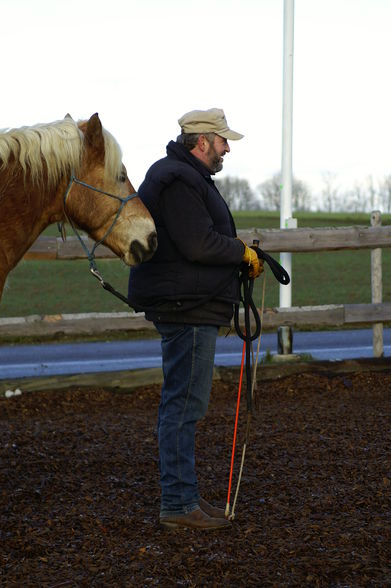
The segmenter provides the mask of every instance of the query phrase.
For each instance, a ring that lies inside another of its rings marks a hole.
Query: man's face
[[[222,137],[215,134],[213,142],[207,142],[208,147],[205,153],[206,164],[212,173],[216,173],[222,170],[223,166],[223,157],[226,153],[230,152],[230,148],[227,140]]]

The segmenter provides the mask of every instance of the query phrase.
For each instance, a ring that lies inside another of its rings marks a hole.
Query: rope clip
[[[103,278],[99,271],[96,267],[90,267],[90,271],[94,277],[98,279],[102,285],[102,287],[105,283]]]

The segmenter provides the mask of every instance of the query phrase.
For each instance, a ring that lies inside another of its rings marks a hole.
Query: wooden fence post
[[[382,251],[380,247],[375,249],[371,250],[371,280],[372,302],[373,304],[382,303]],[[384,357],[383,336],[383,323],[374,323],[372,328],[373,330],[373,353],[374,357]],[[372,211],[371,216],[371,226],[381,226],[381,215],[380,211]]]

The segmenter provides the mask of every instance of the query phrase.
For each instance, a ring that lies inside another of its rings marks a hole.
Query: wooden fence
[[[263,323],[265,328],[276,328],[283,325],[290,326],[337,326],[372,323],[374,331],[374,357],[383,356],[382,324],[391,320],[391,303],[382,303],[382,287],[381,248],[391,247],[391,226],[381,226],[380,213],[374,211],[371,216],[371,226],[358,226],[338,228],[256,229],[242,230],[238,231],[240,238],[249,243],[258,238],[263,249],[268,252],[307,252],[368,249],[372,250],[372,304],[352,304],[264,309]],[[0,319],[0,337],[6,335],[24,336],[29,335],[44,335],[60,333],[79,334],[103,333],[109,331],[122,331],[151,329],[151,323],[145,320],[142,313],[121,312],[117,313],[65,314],[52,316],[33,316]],[[26,254],[25,259],[67,260],[85,258],[85,253],[76,237],[68,237],[64,243],[60,237],[45,237],[41,236]],[[102,245],[96,252],[96,258],[115,258],[114,254]],[[85,237],[85,243],[92,247],[93,242]]]

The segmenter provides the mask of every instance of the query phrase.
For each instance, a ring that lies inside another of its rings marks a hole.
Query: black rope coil
[[[237,335],[245,342],[246,364],[247,402],[247,411],[251,413],[253,408],[252,397],[251,355],[251,343],[259,337],[261,333],[261,319],[253,298],[254,279],[249,277],[249,266],[243,263],[239,277],[240,287],[240,301],[244,309],[244,330],[241,329],[239,317],[240,304],[235,305],[234,320],[234,324]],[[258,241],[254,241],[252,248],[256,251],[258,258],[264,260],[269,266],[274,276],[281,284],[286,285],[290,283],[290,279],[289,275],[286,271],[275,259],[258,247]],[[251,315],[255,323],[254,330],[251,332]]]

